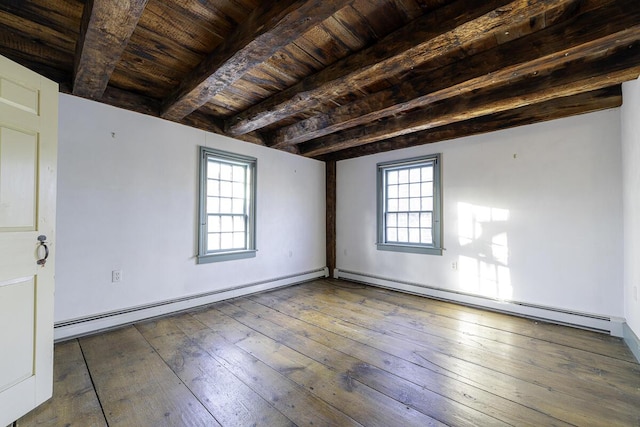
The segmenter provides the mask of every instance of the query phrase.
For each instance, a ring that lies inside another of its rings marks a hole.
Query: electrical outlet
[[[452,270],[457,270],[458,268],[458,263],[455,261],[451,263],[451,266]]]
[[[122,270],[113,270],[112,273],[112,283],[121,282],[122,280]]]

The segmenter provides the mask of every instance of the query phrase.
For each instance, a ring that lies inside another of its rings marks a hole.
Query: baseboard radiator
[[[143,320],[179,312],[220,301],[237,297],[275,289],[294,285],[322,277],[328,277],[328,269],[325,267],[314,270],[236,286],[204,293],[177,298],[98,314],[54,323],[54,338],[56,342],[105,331]]]
[[[335,268],[333,277],[419,295],[441,300],[448,301],[528,318],[590,330],[607,333],[617,337],[623,337],[624,331],[624,319],[615,317],[572,311],[514,301],[507,301],[439,288],[423,284],[410,282],[363,273],[339,269]]]

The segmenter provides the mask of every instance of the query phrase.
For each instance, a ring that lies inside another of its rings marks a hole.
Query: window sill
[[[202,255],[197,256],[197,264],[203,264],[235,260],[241,259],[252,258],[256,256],[257,250],[243,250],[241,251],[225,252]]]
[[[425,254],[432,255],[442,255],[442,248],[428,247],[423,246],[407,245],[396,244],[376,243],[378,250],[398,252],[411,253]]]

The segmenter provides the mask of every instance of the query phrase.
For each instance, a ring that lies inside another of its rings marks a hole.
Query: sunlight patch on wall
[[[494,298],[507,300],[512,298],[513,292],[509,268],[509,254],[507,230],[507,226],[509,219],[509,210],[500,208],[481,206],[460,202],[458,206],[458,238],[460,246],[460,253],[458,261],[458,268],[461,288],[467,292]]]

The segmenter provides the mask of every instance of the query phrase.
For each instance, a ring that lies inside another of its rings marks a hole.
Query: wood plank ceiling
[[[0,53],[60,83],[61,91],[320,160],[339,160],[619,106],[621,102],[621,84],[640,75],[640,0],[282,0],[264,3],[257,0],[3,0],[0,4]]]

